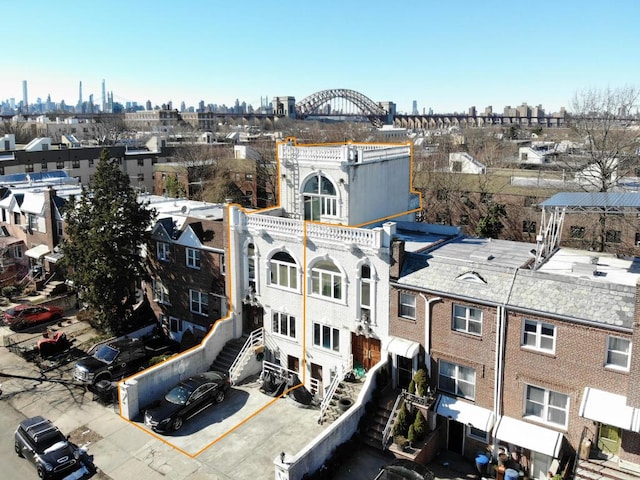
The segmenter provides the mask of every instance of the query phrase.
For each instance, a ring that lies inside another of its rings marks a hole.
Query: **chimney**
[[[398,280],[403,265],[405,252],[405,242],[397,238],[392,240],[391,244],[390,269],[389,275],[392,280]]]

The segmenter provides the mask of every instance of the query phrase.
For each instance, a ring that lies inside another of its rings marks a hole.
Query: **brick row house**
[[[633,338],[637,335],[639,262],[635,259],[561,248],[539,265],[535,265],[530,244],[459,236],[441,244],[405,251],[407,241],[397,240],[392,248],[398,266],[392,273],[390,301],[390,334],[418,343],[430,373],[431,386],[440,394],[434,408],[442,434],[441,447],[473,458],[478,452],[489,451],[495,456],[504,451],[529,478],[544,478],[569,466],[582,445],[591,445],[591,454],[609,458],[620,467],[636,471],[640,466],[638,410],[640,405],[635,378],[640,371],[632,353]]]
[[[225,258],[227,233],[225,213],[226,208],[222,205],[186,200],[169,199],[162,197],[148,196],[149,203],[158,213],[146,251],[148,279],[145,283],[145,293],[163,330],[172,340],[193,344],[198,343],[212,327],[217,320],[227,315],[228,305],[227,283],[225,279]],[[183,338],[187,334],[191,338]]]

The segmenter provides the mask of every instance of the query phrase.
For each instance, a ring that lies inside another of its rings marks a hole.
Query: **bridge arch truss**
[[[347,89],[327,89],[308,96],[296,103],[296,117],[303,119],[311,115],[321,115],[319,108],[335,99],[345,99],[356,107],[362,116],[366,116],[373,125],[379,127],[384,123],[382,119],[388,115],[387,111],[368,97],[356,91]]]

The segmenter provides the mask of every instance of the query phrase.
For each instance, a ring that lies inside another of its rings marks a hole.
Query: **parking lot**
[[[233,387],[223,402],[208,408],[197,416],[187,421],[179,432],[165,436],[151,432],[143,425],[141,416],[135,423],[121,418],[117,405],[105,405],[97,401],[95,395],[72,380],[73,361],[46,365],[28,361],[6,348],[0,348],[0,380],[3,392],[0,398],[0,415],[15,422],[39,414],[51,420],[76,443],[85,446],[98,471],[82,478],[111,479],[218,479],[258,480],[274,478],[273,460],[282,452],[294,455],[323,429],[317,422],[318,411],[298,407],[286,399],[275,399],[260,392],[258,382]],[[0,461],[15,465],[15,471],[24,472],[26,462],[13,454],[13,427],[1,437]],[[77,343],[94,333],[85,331],[82,325],[69,321],[69,335],[77,335]],[[14,334],[6,327],[0,327],[0,337]],[[35,470],[27,464],[26,471],[31,471],[36,479]]]

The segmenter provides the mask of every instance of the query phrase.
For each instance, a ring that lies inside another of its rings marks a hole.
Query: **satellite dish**
[[[190,211],[189,210],[188,206],[184,205],[180,209],[183,214],[186,214]]]

